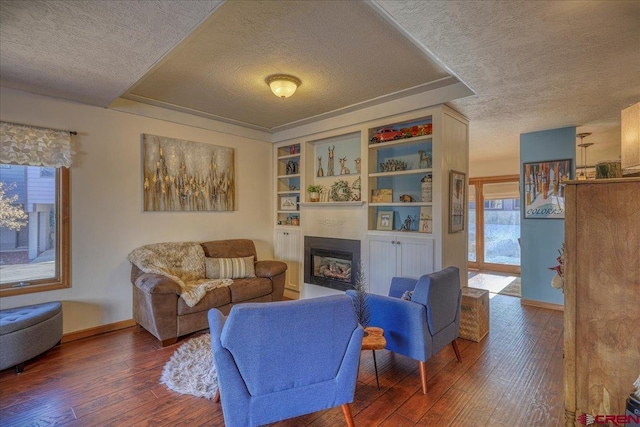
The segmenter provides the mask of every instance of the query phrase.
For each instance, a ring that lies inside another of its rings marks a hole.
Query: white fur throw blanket
[[[128,256],[128,260],[139,268],[142,272],[159,274],[167,277],[179,284],[182,290],[181,296],[189,307],[193,307],[203,298],[207,291],[218,287],[231,285],[234,281],[230,279],[205,279],[205,256],[203,248],[199,243],[189,242],[171,242],[169,243],[158,243],[143,246],[132,251]]]

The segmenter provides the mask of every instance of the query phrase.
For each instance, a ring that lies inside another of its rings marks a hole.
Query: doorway
[[[469,179],[469,234],[468,265],[470,269],[515,274],[520,275],[520,231],[521,211],[518,175],[494,177],[474,178]]]

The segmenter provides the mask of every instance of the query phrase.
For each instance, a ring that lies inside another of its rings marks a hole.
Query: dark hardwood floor
[[[560,426],[563,415],[562,313],[540,308],[521,306],[518,298],[498,295],[491,299],[491,323],[489,335],[480,343],[457,339],[464,362],[458,363],[450,345],[427,362],[429,393],[422,395],[417,362],[385,350],[376,352],[382,390],[377,391],[371,351],[363,352],[355,398],[351,408],[357,426]],[[138,326],[128,329],[62,344],[26,364],[24,373],[17,375],[11,369],[0,372],[0,426],[131,426],[138,425],[161,426],[224,426],[220,405],[204,399],[174,393],[158,383],[164,364],[183,341],[162,349],[157,340]],[[345,426],[341,408],[329,410],[277,423],[276,426]]]

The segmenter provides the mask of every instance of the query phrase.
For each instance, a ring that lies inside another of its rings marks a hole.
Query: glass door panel
[[[469,209],[468,222],[469,226],[468,239],[468,262],[477,262],[476,251],[476,208],[475,185],[469,185]]]
[[[518,187],[518,182],[502,182],[500,183],[484,183],[482,189],[484,200],[483,206],[484,242],[484,263],[520,266],[520,249],[519,244],[521,215],[520,210],[520,201]]]
[[[519,239],[521,214],[520,209],[519,176],[515,175],[481,178],[470,178],[469,183],[469,205],[468,212],[469,218],[468,265],[470,269],[502,272],[520,274],[520,250]]]

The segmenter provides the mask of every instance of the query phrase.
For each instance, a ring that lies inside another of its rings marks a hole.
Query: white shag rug
[[[212,354],[210,334],[207,333],[193,338],[181,345],[174,353],[165,366],[160,381],[161,384],[165,384],[169,389],[182,394],[188,394],[209,399],[213,398],[218,388],[217,377]]]

